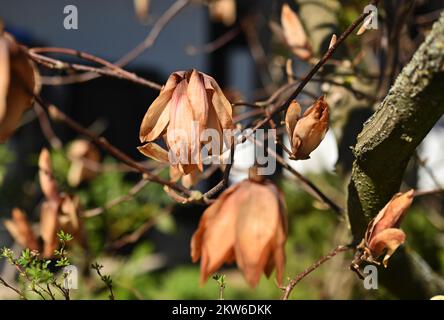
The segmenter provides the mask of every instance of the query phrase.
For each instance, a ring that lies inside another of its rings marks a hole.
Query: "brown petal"
[[[405,234],[402,230],[394,228],[390,228],[382,231],[375,235],[372,239],[368,247],[375,258],[379,257],[382,254],[386,251],[385,255],[383,259],[383,264],[386,268],[389,259],[399,246],[405,242]]]
[[[191,241],[191,256],[194,263],[201,257],[201,282],[203,282],[225,262],[232,259],[235,236],[235,221],[237,214],[237,207],[236,198],[232,197],[238,189],[240,185],[234,185],[223,192],[215,202],[207,208],[201,218],[198,228],[194,234]]]
[[[195,144],[200,142],[195,140],[195,129],[193,122],[194,117],[192,109],[187,96],[187,82],[184,80],[179,83],[174,92],[170,104],[170,124],[167,129],[167,140],[171,155],[177,158],[175,160],[184,165],[192,165],[192,161],[191,157],[193,148],[196,148]],[[188,174],[188,170],[179,166],[180,169],[184,169],[183,173]]]
[[[26,214],[19,209],[15,207],[12,212],[12,220],[8,220],[4,221],[4,225],[16,242],[21,246],[25,248],[29,248],[31,250],[38,250],[39,248],[38,243],[31,226],[27,219]]]
[[[59,201],[60,197],[57,189],[57,185],[53,175],[51,160],[49,152],[45,147],[41,152],[39,158],[39,175],[40,185],[43,193],[48,200],[53,201]]]
[[[203,128],[207,120],[208,114],[208,99],[203,78],[204,77],[195,70],[193,70],[191,74],[187,89],[187,93],[190,104],[193,111],[194,120],[199,122],[199,123]]]
[[[209,154],[216,155],[221,154],[224,148],[224,141],[223,130],[220,124],[219,120],[215,111],[214,108],[210,107],[209,110],[207,125],[206,124],[207,129],[213,129],[218,134],[214,136],[219,140],[217,142],[213,142],[215,146],[219,145],[219,150],[212,150],[212,139],[206,139],[201,142],[205,144],[205,145],[210,144],[207,146],[209,150]]]
[[[290,47],[296,56],[303,60],[308,60],[312,55],[311,51],[309,48],[307,37],[301,22],[299,18],[295,12],[291,9],[289,5],[285,3],[282,7],[281,16],[281,22],[283,29],[285,38],[287,43]]]
[[[285,120],[287,133],[290,139],[293,135],[293,131],[295,128],[296,124],[299,119],[301,115],[301,108],[299,104],[299,103],[294,100],[293,100],[289,106],[287,110]]]
[[[7,42],[9,50],[9,65],[2,66],[2,73],[6,72],[4,68],[8,68],[9,76],[9,80],[6,101],[6,110],[0,111],[3,115],[0,119],[0,142],[4,142],[13,132],[19,124],[23,113],[32,106],[33,94],[39,90],[38,72],[33,63],[22,50],[20,50],[19,46],[10,35],[6,34],[4,36],[0,36],[3,41],[3,48]],[[0,98],[3,102],[4,96]]]
[[[279,218],[280,212],[279,203],[273,191],[266,185],[249,181],[245,181],[237,192],[235,196],[239,213],[236,225],[236,238],[235,247],[236,261],[240,269],[242,270],[247,281],[252,287],[256,286],[263,271],[264,271],[275,245],[275,239],[276,233],[280,219]]]
[[[157,144],[155,143],[146,143],[146,144],[137,148],[141,153],[148,157],[160,162],[167,163],[169,162],[168,156],[168,152]]]
[[[402,219],[411,205],[413,201],[414,190],[413,189],[403,194],[401,193],[396,194],[378,214],[372,222],[368,229],[367,242],[370,242],[372,238],[376,236],[380,232],[386,229],[391,228],[398,228],[400,224]]]
[[[40,233],[42,238],[44,242],[43,254],[45,258],[49,258],[54,255],[54,251],[58,245],[57,235],[58,227],[58,213],[59,205],[54,202],[44,201],[41,206],[40,217]]]
[[[190,104],[193,111],[194,121],[198,122],[199,125],[195,133],[195,141],[199,141],[202,133],[206,126],[208,116],[209,108],[208,98],[205,86],[203,77],[200,73],[195,70],[193,70],[190,77],[189,83],[187,89],[187,93]],[[203,167],[200,150],[200,143],[195,145],[194,144],[193,156],[198,164],[201,171],[203,171]]]
[[[169,120],[169,115],[170,111],[169,102],[171,99],[174,90],[166,90],[161,92],[159,96],[156,98],[148,109],[142,121],[140,129],[139,137],[141,142],[147,142],[152,141],[158,138],[163,132],[168,124]]]
[[[10,71],[9,58],[9,54],[8,45],[6,39],[0,36],[0,122],[2,121],[7,111],[7,96],[9,84],[9,75]]]
[[[284,195],[275,185],[269,184],[274,191],[279,201],[279,206],[280,210],[279,221],[275,241],[276,241],[275,246],[273,250],[273,258],[276,269],[276,279],[279,286],[283,283],[282,282],[285,266],[285,241],[286,243],[288,225],[287,220],[287,212]]]
[[[207,89],[213,90],[212,99],[212,104],[220,122],[223,129],[231,129],[233,124],[232,123],[232,109],[231,104],[225,96],[223,92],[217,83],[211,76],[205,75],[204,80],[205,78],[205,84]]]

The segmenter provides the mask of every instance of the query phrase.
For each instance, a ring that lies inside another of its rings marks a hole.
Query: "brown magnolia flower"
[[[31,107],[33,98],[33,92],[37,92],[39,87],[38,80],[38,75],[34,64],[20,48],[11,35],[4,33],[0,34],[0,142],[5,142],[14,131],[19,124],[22,115],[24,111]]]
[[[309,60],[312,56],[312,50],[307,38],[304,28],[297,14],[291,9],[289,5],[285,3],[282,7],[281,14],[281,23],[283,31],[283,37],[286,43],[290,48],[294,54],[298,57],[303,60]]]
[[[411,190],[403,194],[401,193],[396,194],[369,224],[365,234],[365,246],[370,251],[371,255],[375,259],[379,257],[385,252],[383,260],[383,265],[386,267],[390,257],[405,240],[405,233],[399,229],[400,224],[404,216],[412,203],[414,194],[414,190]]]
[[[305,111],[301,118],[301,107],[295,100],[291,103],[287,111],[285,120],[286,124],[286,128],[290,141],[292,154],[290,155],[290,159],[295,160],[302,160],[310,158],[310,153],[316,149],[324,138],[329,126],[329,108],[327,103],[322,96],[311,106]]]
[[[83,226],[79,214],[79,202],[77,197],[59,193],[56,182],[53,176],[51,160],[48,150],[43,149],[39,158],[39,177],[42,190],[45,198],[40,207],[40,213],[39,230],[36,234],[37,229],[33,230],[25,214],[20,209],[14,209],[12,213],[12,220],[5,220],[5,226],[17,243],[24,247],[41,252],[45,258],[50,258],[54,256],[54,251],[60,245],[56,234],[62,230],[72,235],[75,241],[79,243],[86,249],[86,241]],[[42,241],[37,241],[40,237]]]
[[[412,203],[414,195],[414,189],[404,193],[399,193],[395,195],[369,224],[365,233],[364,238],[361,243],[357,248],[355,259],[352,264],[352,269],[358,272],[360,263],[364,261],[379,264],[379,258],[383,255],[382,263],[386,268],[389,259],[400,245],[405,242],[406,235],[399,227],[402,220]]]
[[[275,185],[267,181],[255,181],[250,179],[241,182],[227,189],[212,205],[207,208],[202,216],[198,228],[191,239],[191,256],[194,263],[201,259],[201,282],[205,281],[209,276],[220,268],[223,264],[235,261],[243,273],[247,281],[252,287],[256,286],[263,271],[268,278],[276,267],[276,278],[281,284],[285,262],[285,255],[284,248],[287,230],[286,209],[283,197]]]
[[[205,129],[213,129],[217,136],[219,150],[214,150],[209,146],[208,154],[219,154],[229,143],[223,134],[223,130],[232,128],[232,110],[230,102],[227,100],[219,86],[213,78],[196,70],[175,72],[171,75],[159,95],[151,105],[145,115],[140,128],[140,139],[142,143],[147,142],[146,144],[138,148],[140,152],[149,157],[162,162],[168,162],[181,174],[174,176],[187,175],[197,170],[203,171],[203,164],[201,156],[202,147],[214,141],[202,134]],[[152,142],[162,136],[167,144],[169,152]]]
[[[92,180],[96,175],[99,170],[95,169],[99,165],[100,159],[100,154],[97,148],[92,143],[87,140],[82,139],[78,139],[71,143],[67,153],[68,157],[71,161],[67,179],[69,185],[75,187],[79,185],[84,181]]]

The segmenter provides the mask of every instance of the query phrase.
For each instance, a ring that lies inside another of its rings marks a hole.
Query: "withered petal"
[[[11,35],[5,33],[1,37],[3,45],[7,45],[9,52],[9,63],[1,68],[7,68],[7,70],[2,69],[2,73],[9,71],[9,82],[4,81],[8,79],[3,79],[4,85],[8,82],[8,87],[6,99],[6,109],[0,110],[3,114],[0,118],[0,142],[4,142],[12,134],[19,124],[23,113],[32,106],[33,94],[38,92],[40,88],[39,76],[36,68],[34,64],[24,52],[19,47]],[[5,97],[1,95],[0,100],[3,100]]]
[[[201,263],[201,279],[205,280],[213,272],[219,268],[222,264],[228,260],[232,260],[232,251],[234,243],[235,218],[236,214],[235,200],[230,200],[231,196],[240,186],[234,185],[223,192],[215,202],[206,209],[201,218],[198,227],[191,240],[191,256],[193,262],[197,262],[202,256]]]
[[[408,209],[411,205],[413,201],[414,189],[404,193],[399,193],[393,196],[391,200],[387,204],[378,214],[375,218],[371,223],[369,230],[367,241],[371,241],[371,238],[375,237],[379,233],[384,230],[390,228],[398,228],[402,220]]]
[[[177,157],[180,164],[192,165],[192,150],[199,147],[195,145],[199,143],[195,138],[195,131],[196,129],[193,122],[194,116],[187,94],[187,85],[186,80],[182,80],[177,86],[171,98],[170,105],[170,123],[167,129],[167,143],[170,149],[173,149],[173,155]],[[184,171],[185,174],[190,173]]]
[[[223,92],[215,80],[211,76],[206,76],[206,86],[208,90],[208,84],[213,91],[212,98],[212,105],[217,115],[223,129],[231,129],[233,125],[232,122],[232,108],[231,104],[225,96]]]
[[[144,117],[140,128],[139,137],[141,142],[147,142],[152,141],[158,138],[164,131],[169,122],[170,110],[170,106],[169,102],[173,94],[173,89],[167,90],[161,92],[159,96],[155,99],[148,109]]]
[[[406,235],[402,230],[395,228],[390,228],[382,231],[375,235],[370,242],[368,247],[375,258],[379,257],[382,254],[386,251],[383,261],[384,266],[386,267],[389,259],[399,246],[405,242]]]
[[[285,121],[287,133],[289,137],[290,140],[293,135],[293,131],[295,128],[297,122],[301,116],[301,107],[298,102],[297,103],[294,99],[289,106],[286,113]]]
[[[168,152],[157,144],[149,142],[144,145],[137,148],[141,153],[148,157],[160,162],[164,163],[168,163],[169,161],[168,156]]]
[[[203,76],[197,71],[193,70],[191,74],[187,89],[187,93],[190,104],[193,111],[194,120],[199,122],[202,131],[206,123],[208,115],[208,110],[209,106],[207,93],[205,87]]]
[[[0,37],[0,122],[2,121],[7,111],[7,98],[9,83],[10,70],[9,59],[9,53],[7,41],[4,37]]]
[[[259,280],[262,273],[264,271],[271,254],[272,250],[276,244],[275,239],[277,229],[280,222],[280,213],[279,202],[273,190],[267,185],[247,180],[243,182],[241,187],[233,197],[239,199],[237,202],[238,210],[243,214],[239,214],[236,224],[236,235],[235,248],[236,260],[239,267],[243,272],[247,280],[251,286],[255,286]]]

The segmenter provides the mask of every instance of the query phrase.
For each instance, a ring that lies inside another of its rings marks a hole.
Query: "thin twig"
[[[46,113],[44,111],[42,107],[38,104],[34,104],[34,110],[37,116],[42,132],[46,139],[48,141],[52,148],[59,150],[61,149],[63,145],[60,139],[57,137],[52,128],[49,120]]]
[[[213,52],[221,48],[235,38],[240,32],[240,28],[239,26],[235,26],[216,39],[200,47],[192,46],[188,46],[186,49],[187,54],[191,55],[204,54],[208,54]]]
[[[433,195],[444,195],[444,189],[436,189],[434,190],[422,191],[416,190],[414,193],[414,197],[419,197]]]
[[[127,80],[159,91],[163,87],[159,84],[140,77],[133,73],[127,71],[103,59],[88,53],[68,48],[45,47],[43,48],[32,48],[27,51],[28,56],[34,61],[50,69],[65,70],[71,70],[92,72],[98,74]],[[73,56],[92,62],[99,64],[107,68],[100,68],[74,63],[69,63],[42,55],[41,53],[56,53]]]
[[[26,300],[28,299],[17,289],[8,284],[1,276],[0,278],[0,284],[1,284],[6,287],[10,289],[19,295],[21,299]]]
[[[271,149],[272,148],[267,147],[267,151],[269,155],[273,156],[282,166],[285,169],[295,176],[301,183],[301,187],[307,192],[330,208],[332,210],[339,216],[343,216],[344,212],[342,208],[338,205],[326,195],[313,183],[292,167],[286,162],[284,158]],[[251,137],[248,137],[249,140],[262,147],[265,145],[260,141]]]
[[[131,188],[127,194],[123,195],[120,196],[107,202],[106,204],[101,207],[99,207],[92,209],[84,211],[81,215],[86,218],[94,217],[95,216],[99,215],[113,207],[122,203],[128,201],[132,200],[136,194],[140,192],[149,182],[149,180],[143,179],[140,180],[140,181]]]
[[[133,49],[127,53],[121,58],[115,62],[115,65],[119,67],[123,67],[141,55],[143,52],[154,44],[161,32],[170,21],[183,9],[192,1],[190,0],[178,0],[170,6],[159,18],[156,22],[146,38]],[[47,81],[45,84],[50,85],[62,85],[83,82],[98,78],[97,72],[89,72],[79,75],[62,76],[52,77],[50,82]]]
[[[291,280],[285,288],[283,288],[284,292],[282,299],[283,300],[288,300],[291,293],[295,286],[304,278],[313,271],[315,270],[324,263],[329,260],[335,256],[339,253],[340,253],[348,250],[352,248],[349,246],[340,245],[326,255],[322,257],[317,261],[306,269]]]
[[[335,44],[330,47],[324,55],[313,67],[303,78],[291,95],[287,99],[283,104],[274,106],[269,110],[269,114],[253,128],[252,132],[260,128],[267,123],[274,115],[280,111],[287,109],[293,100],[298,96],[313,77],[319,70],[331,57],[336,50],[344,41],[357,27],[360,24],[364,21],[371,12],[363,12],[341,35],[337,40]],[[372,2],[375,6],[380,1],[378,0]],[[244,137],[245,142],[246,137]]]

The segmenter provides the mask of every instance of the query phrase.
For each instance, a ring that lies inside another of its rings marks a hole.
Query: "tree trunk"
[[[434,25],[433,29],[413,57],[411,61],[402,71],[386,97],[373,115],[365,124],[353,152],[355,157],[349,189],[348,202],[348,214],[354,239],[357,243],[362,239],[368,223],[399,189],[409,160],[420,143],[444,113],[444,14]],[[418,255],[409,253],[405,250],[399,250],[391,260],[388,269],[381,272],[381,279],[386,287],[400,298],[429,298],[435,294],[444,292],[444,282],[432,272],[425,262]]]

